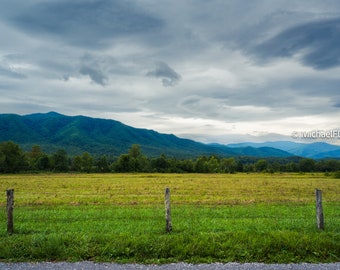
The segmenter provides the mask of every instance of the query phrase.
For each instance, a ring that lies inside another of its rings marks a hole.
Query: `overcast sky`
[[[308,131],[318,129],[340,129],[340,0],[151,0],[12,0],[1,1],[0,18],[0,113],[26,114],[53,111],[68,115],[80,115],[117,120],[131,126],[150,129],[204,142],[228,143],[246,141],[262,141],[288,139],[293,131]]]

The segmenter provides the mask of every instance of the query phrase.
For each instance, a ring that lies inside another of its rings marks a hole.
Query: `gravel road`
[[[304,263],[300,264],[272,264],[250,263],[241,264],[239,263],[228,263],[224,264],[220,263],[206,264],[194,264],[179,263],[160,265],[149,265],[127,264],[98,263],[90,262],[86,262],[68,263],[64,262],[56,263],[45,262],[43,263],[0,263],[0,270],[132,270],[136,269],[141,270],[192,270],[196,269],[201,270],[340,270],[340,263],[324,264],[308,264]]]

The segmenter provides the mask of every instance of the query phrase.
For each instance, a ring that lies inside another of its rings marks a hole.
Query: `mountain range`
[[[258,148],[250,147],[237,147],[233,148],[222,145],[217,146],[204,144],[188,139],[179,138],[172,134],[161,134],[155,131],[146,129],[134,128],[114,120],[101,119],[82,116],[67,116],[54,112],[47,113],[39,113],[22,116],[14,114],[0,114],[0,141],[12,141],[20,145],[24,150],[29,151],[33,145],[40,145],[44,152],[48,153],[52,153],[60,149],[65,149],[69,155],[73,155],[80,154],[84,152],[88,152],[93,155],[99,155],[118,156],[128,151],[132,144],[139,144],[144,154],[151,157],[158,156],[162,154],[169,156],[179,157],[183,158],[196,157],[202,155],[237,156],[254,156],[263,157],[267,156],[282,157],[290,156],[291,154],[281,150],[268,147],[262,147]]]
[[[228,147],[236,148],[249,147],[259,148],[268,147],[282,150],[296,156],[298,156],[316,159],[329,158],[340,158],[340,146],[329,144],[324,142],[306,143],[299,143],[288,141],[272,141],[274,142],[255,143],[249,142],[233,144],[227,144]]]
[[[253,143],[247,143],[226,145],[216,144],[205,144],[191,140],[180,138],[172,134],[162,134],[152,130],[136,128],[126,125],[118,121],[105,119],[94,118],[83,116],[68,116],[53,112],[47,113],[39,113],[26,115],[8,114],[0,114],[0,142],[5,141],[12,141],[20,145],[25,151],[29,151],[33,145],[40,145],[43,151],[47,153],[53,153],[59,149],[64,149],[68,154],[73,155],[81,154],[87,152],[93,155],[97,155],[118,156],[128,151],[132,144],[140,144],[143,154],[151,157],[155,157],[163,154],[170,156],[181,158],[187,158],[196,157],[202,155],[216,155],[224,157],[237,156],[268,157],[287,157],[296,155],[301,156],[317,158],[326,157],[340,157],[340,147],[324,143],[310,144],[299,144],[291,142],[275,142],[259,144]]]

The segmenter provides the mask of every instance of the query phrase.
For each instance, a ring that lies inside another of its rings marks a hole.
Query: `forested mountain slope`
[[[14,114],[0,114],[0,141],[12,141],[21,145],[23,149],[28,150],[34,145],[40,145],[43,150],[47,153],[52,153],[59,149],[65,149],[68,154],[73,155],[88,152],[93,155],[99,155],[118,156],[123,153],[126,153],[132,144],[139,144],[144,154],[150,157],[164,154],[171,156],[183,158],[194,157],[201,155],[235,156],[286,157],[292,155],[284,151],[268,147],[261,148],[247,147],[232,148],[225,146],[209,145],[197,142],[192,140],[180,138],[172,134],[162,134],[152,130],[135,128],[114,120],[101,119],[82,116],[67,116],[54,112],[40,113],[21,116]]]

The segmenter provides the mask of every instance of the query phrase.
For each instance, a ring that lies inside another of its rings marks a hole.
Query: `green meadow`
[[[321,174],[144,174],[34,174],[0,175],[0,189],[2,193],[0,217],[0,261],[8,262],[17,261],[78,261],[82,260],[148,263],[164,263],[182,261],[194,263],[205,262],[263,262],[267,263],[298,262],[340,262],[340,180]],[[13,235],[8,235],[6,229],[6,191],[9,187],[15,189],[14,230]],[[325,219],[325,231],[319,231],[316,226],[315,201],[315,188],[323,190],[323,203]],[[170,187],[173,232],[165,233],[164,189]]]

